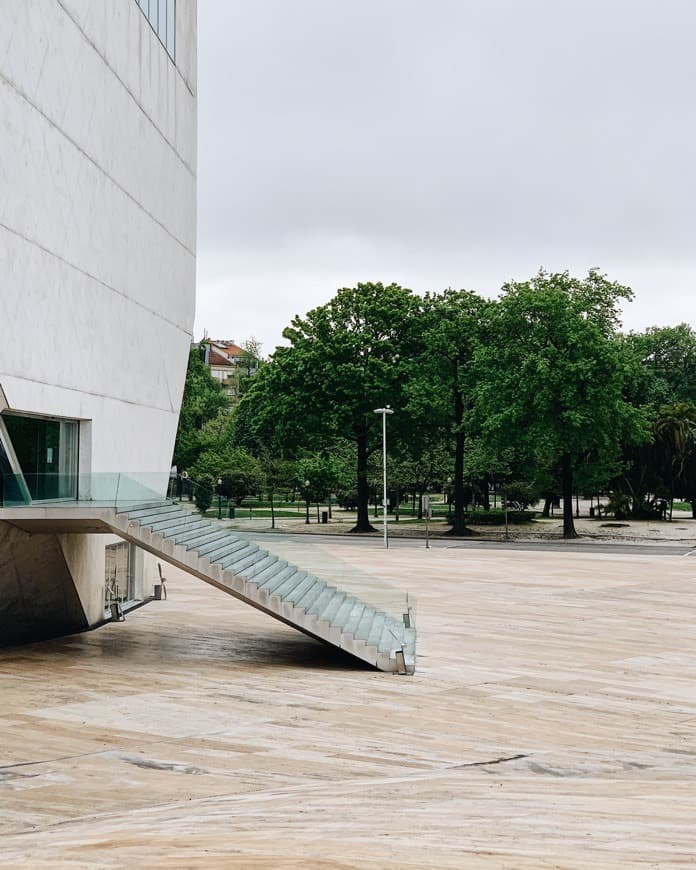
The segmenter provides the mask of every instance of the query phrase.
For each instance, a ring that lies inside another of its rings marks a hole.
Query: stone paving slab
[[[557,553],[374,548],[331,542],[323,557],[371,574],[416,597],[420,656],[415,677],[384,674],[366,668],[173,569],[168,570],[169,599],[134,612],[123,622],[88,634],[0,652],[0,867],[307,868],[603,868],[696,866],[696,592],[692,560],[670,555],[645,556]]]

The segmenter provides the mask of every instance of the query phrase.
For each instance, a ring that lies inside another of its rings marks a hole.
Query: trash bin
[[[234,519],[235,517],[235,509],[234,505],[229,507],[229,511],[228,513],[229,519]]]
[[[328,522],[328,511],[322,511],[321,514],[321,520],[322,524],[327,524]]]

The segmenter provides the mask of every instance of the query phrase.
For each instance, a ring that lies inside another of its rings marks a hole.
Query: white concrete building
[[[136,478],[163,496],[170,466],[194,318],[196,219],[196,0],[3,0],[0,45],[0,462],[5,503],[22,493],[34,502],[91,496],[109,498],[118,481]],[[0,643],[59,634],[96,624],[104,618],[105,537],[101,535],[27,534],[0,520]]]

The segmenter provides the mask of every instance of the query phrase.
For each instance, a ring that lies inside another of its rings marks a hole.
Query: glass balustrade
[[[92,506],[121,507],[139,503],[163,501],[168,488],[170,474],[166,471],[154,473],[134,472],[112,472],[77,474],[72,473],[16,474],[6,473],[0,474],[0,506],[7,508],[51,506],[74,506],[78,504],[88,504]]]

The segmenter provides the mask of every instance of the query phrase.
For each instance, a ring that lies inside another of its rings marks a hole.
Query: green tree
[[[256,458],[243,449],[234,447],[227,441],[205,449],[199,456],[191,471],[192,477],[196,480],[208,479],[221,480],[220,494],[240,504],[247,496],[258,494],[264,486],[265,480],[262,466]]]
[[[531,281],[506,284],[491,317],[488,341],[480,344],[474,360],[480,377],[476,395],[477,413],[485,438],[498,447],[513,446],[544,468],[559,468],[563,498],[563,533],[566,538],[575,537],[572,502],[574,469],[590,452],[612,449],[622,442],[638,442],[648,437],[645,416],[624,399],[624,387],[630,375],[630,360],[617,339],[620,300],[633,298],[630,290],[592,269],[584,280],[571,277],[567,272],[552,274],[541,271]]]
[[[270,431],[274,442],[284,444],[287,451],[303,449],[322,451],[342,439],[356,446],[357,521],[354,531],[371,531],[368,510],[368,458],[381,444],[381,422],[373,410],[388,403],[398,409],[403,407],[404,386],[410,371],[417,332],[418,300],[410,291],[394,284],[385,287],[380,283],[363,283],[354,288],[343,288],[326,304],[311,311],[304,317],[296,316],[283,334],[289,345],[277,349],[270,362],[259,371],[240,405],[240,422],[248,437],[263,439]],[[408,423],[406,416],[397,412],[388,420],[392,437]]]
[[[318,454],[312,454],[299,459],[294,465],[294,478],[297,486],[309,502],[314,502],[317,507],[317,519],[319,512],[319,503],[329,499],[332,492],[337,488],[340,481],[340,474],[338,465],[330,456]]]
[[[206,428],[227,408],[228,404],[224,389],[212,376],[202,357],[204,351],[203,343],[191,345],[178,428],[175,444],[173,461],[180,470],[189,469],[195,464],[201,452],[210,445],[210,437],[206,435]]]
[[[655,424],[655,430],[657,445],[663,449],[664,453],[665,476],[667,477],[669,492],[669,518],[672,519],[673,505],[675,490],[675,481],[683,480],[689,459],[694,447],[694,436],[696,432],[696,407],[689,402],[680,402],[673,406],[664,406],[660,408]]]
[[[448,444],[453,454],[453,491],[454,513],[451,533],[457,535],[467,534],[465,511],[465,444],[472,431],[471,413],[478,372],[472,362],[484,331],[490,304],[475,293],[463,290],[457,291],[449,289],[441,294],[427,294],[424,300],[423,324],[417,373],[410,384],[408,412],[414,423],[413,443],[422,448],[421,442]]]
[[[652,437],[648,443],[639,446],[623,445],[624,468],[620,478],[613,482],[613,487],[623,489],[631,498],[633,516],[654,515],[656,498],[673,498],[675,484],[682,487],[692,465],[690,449],[686,456],[676,459],[674,437],[668,437],[668,429],[679,438],[678,420],[669,419],[672,414],[667,409],[696,404],[696,333],[687,323],[672,327],[651,327],[643,333],[632,333],[625,337],[626,347],[636,365],[637,374],[630,386],[627,395],[634,404],[642,408],[652,421]],[[675,466],[675,460],[684,467],[681,473]]]
[[[682,402],[696,403],[696,332],[689,324],[683,323],[676,326],[648,328],[644,333],[630,333],[625,340],[640,365],[642,376],[634,388],[634,400],[640,404],[657,407]]]
[[[196,483],[194,489],[194,498],[197,509],[203,514],[210,508],[215,490],[215,482],[213,478],[208,475],[203,475]]]

